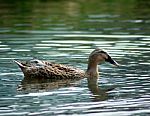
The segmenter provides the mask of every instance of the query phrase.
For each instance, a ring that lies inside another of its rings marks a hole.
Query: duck
[[[87,70],[85,71],[81,69],[70,66],[64,65],[65,64],[60,64],[52,62],[45,61],[37,59],[33,59],[28,61],[24,61],[14,60],[14,61],[20,68],[23,73],[25,78],[40,79],[53,79],[57,80],[70,79],[81,79],[87,77],[93,77],[97,78],[99,74],[98,69],[98,65],[104,63],[102,62],[107,62],[115,66],[119,66],[119,64],[104,50],[99,48],[95,48],[90,54],[88,60]]]

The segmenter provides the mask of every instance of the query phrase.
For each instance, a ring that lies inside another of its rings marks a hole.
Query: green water
[[[28,0],[24,1],[14,0],[1,0],[0,3],[0,116],[37,115],[74,115],[96,115],[100,116],[107,115],[112,116],[133,115],[148,116],[150,113],[150,70],[150,61],[149,57],[150,51],[150,1],[146,0],[111,0],[107,1],[103,0],[52,0]],[[100,66],[100,75],[98,82],[99,87],[95,85],[90,86],[87,80],[83,79],[78,82],[72,82],[69,84],[57,87],[53,86],[52,83],[44,83],[40,84],[35,83],[29,84],[23,89],[17,89],[21,86],[22,87],[23,74],[17,66],[12,60],[17,59],[25,60],[35,58],[41,59],[73,66],[86,70],[87,66],[87,58],[91,51],[97,47],[106,49],[115,60],[123,66],[117,68],[105,63]],[[105,91],[106,88],[115,88],[108,92]]]

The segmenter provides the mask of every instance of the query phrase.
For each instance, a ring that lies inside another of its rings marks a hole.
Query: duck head
[[[98,67],[97,69],[98,64],[100,64],[104,62],[107,62],[115,66],[119,66],[119,65],[116,61],[112,59],[110,55],[105,51],[101,49],[97,48],[93,51],[92,51],[90,55],[89,56],[88,67],[86,73],[92,77],[94,76],[95,78],[95,76],[98,77]]]

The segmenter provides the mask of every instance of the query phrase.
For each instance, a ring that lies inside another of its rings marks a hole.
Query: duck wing
[[[60,64],[58,64],[50,62],[38,60],[33,60],[35,61],[15,61],[19,66],[24,74],[25,77],[28,78],[35,78],[44,79],[42,78],[47,79],[68,79],[83,78],[85,76],[85,72],[83,70],[76,68]]]

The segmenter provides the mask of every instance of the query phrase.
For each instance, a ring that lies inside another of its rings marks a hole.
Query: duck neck
[[[89,60],[89,61],[86,73],[87,73],[88,76],[93,77],[98,77],[98,62],[94,61],[93,59],[93,61]]]

